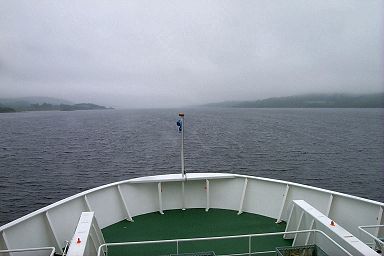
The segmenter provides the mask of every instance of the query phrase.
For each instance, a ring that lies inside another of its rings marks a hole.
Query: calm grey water
[[[189,172],[227,172],[275,178],[297,182],[342,192],[384,202],[384,109],[186,109],[186,167]],[[180,169],[180,137],[176,125],[178,110],[125,110],[58,112],[36,112],[0,114],[0,225],[15,219],[58,200],[99,185],[145,175],[178,173]]]

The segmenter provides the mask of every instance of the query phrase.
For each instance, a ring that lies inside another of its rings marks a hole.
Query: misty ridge
[[[223,107],[246,108],[384,108],[384,92],[380,93],[368,94],[318,94],[310,94],[298,95],[283,97],[276,97],[252,101],[230,101],[206,104],[205,107]]]
[[[3,0],[0,4],[0,43],[1,47],[0,66],[0,86],[1,98],[33,96],[47,96],[72,100],[77,103],[87,102],[120,108],[169,108],[193,106],[229,100],[239,101],[239,107],[350,107],[349,103],[323,104],[320,99],[308,104],[300,103],[274,104],[266,102],[269,98],[310,93],[345,93],[366,94],[384,91],[383,60],[384,44],[382,0],[358,1],[172,1],[144,3],[139,1],[79,1],[74,4],[70,1],[25,1]],[[357,103],[353,107],[366,107],[365,103]],[[243,105],[242,100],[253,101]],[[253,103],[264,98],[264,102]]]
[[[252,101],[226,101],[201,105],[198,107],[219,107],[242,108],[384,108],[384,92],[380,93],[368,94],[307,94],[282,97],[275,97]],[[31,111],[64,111],[87,110],[99,110],[114,109],[112,108],[90,103],[74,103],[67,100],[48,97],[22,97],[24,98],[0,99],[0,113]]]
[[[66,100],[47,97],[22,97],[24,98],[0,99],[0,113],[20,112],[27,111],[64,111],[87,110],[98,110],[113,109],[107,107],[98,105],[91,103],[73,103]]]

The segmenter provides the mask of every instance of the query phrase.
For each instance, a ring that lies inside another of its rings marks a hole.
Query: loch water
[[[105,110],[64,112],[57,111],[41,112],[0,113],[0,225],[4,224],[42,207],[77,193],[100,185],[141,176],[180,172],[180,136],[176,124],[179,110],[185,111],[185,155],[187,172],[220,172],[244,174],[286,180],[337,191],[384,202],[384,109],[248,109],[226,108],[192,108],[185,109]]]

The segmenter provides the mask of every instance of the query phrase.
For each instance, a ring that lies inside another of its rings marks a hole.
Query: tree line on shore
[[[23,111],[55,111],[53,110],[60,111],[65,111],[86,110],[109,109],[111,109],[104,106],[102,106],[90,103],[68,104],[58,104],[44,103],[46,102],[39,104],[40,103],[26,104],[27,103],[19,104],[15,103],[13,104],[9,104],[8,106],[3,103],[0,102],[0,113],[22,112]]]

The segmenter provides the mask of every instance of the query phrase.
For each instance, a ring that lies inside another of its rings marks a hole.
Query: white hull
[[[322,189],[290,182],[242,175],[210,173],[187,174],[187,181],[179,174],[164,175],[138,178],[114,183],[98,187],[75,195],[50,205],[0,227],[0,250],[37,247],[55,247],[57,252],[61,252],[66,240],[71,240],[81,213],[85,211],[93,211],[101,229],[124,219],[133,220],[135,216],[157,211],[162,212],[169,209],[198,208],[214,208],[235,210],[239,212],[248,212],[274,218],[278,221],[287,221],[293,204],[293,200],[304,200],[357,237],[361,236],[357,226],[384,224],[383,203]]]

